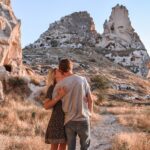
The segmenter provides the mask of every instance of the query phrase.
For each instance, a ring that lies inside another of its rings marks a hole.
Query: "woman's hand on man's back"
[[[67,89],[65,87],[61,87],[57,90],[57,94],[60,98],[60,99],[66,95],[67,93]]]

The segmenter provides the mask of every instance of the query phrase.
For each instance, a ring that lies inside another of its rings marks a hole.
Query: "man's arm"
[[[93,100],[91,92],[90,91],[87,95],[87,98],[88,108],[91,113],[93,113]]]
[[[84,82],[85,80],[85,85],[86,97],[88,105],[88,108],[92,115],[93,111],[93,100],[91,92],[89,83],[87,81],[85,77],[84,80],[85,78]]]

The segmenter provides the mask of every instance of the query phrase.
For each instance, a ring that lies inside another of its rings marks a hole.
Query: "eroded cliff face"
[[[108,21],[106,20],[104,24],[104,32],[103,32],[101,40],[97,46],[101,47],[102,48],[101,52],[108,58],[116,63],[117,63],[127,68],[133,72],[141,76],[147,76],[148,72],[148,68],[146,64],[148,63],[150,59],[148,54],[145,48],[138,35],[134,30],[131,24],[130,20],[128,16],[128,11],[125,6],[120,5],[116,5],[112,10],[111,14]]]
[[[2,4],[9,6],[7,7],[11,7],[10,0],[0,0],[0,3],[4,3]]]
[[[13,67],[17,67],[21,65],[22,63],[22,54],[20,38],[20,20],[18,20],[15,16],[11,7],[10,0],[0,0],[0,66],[7,65],[9,65]]]
[[[99,36],[95,29],[95,26],[93,20],[90,16],[86,11],[82,11],[84,12],[77,12],[73,13],[70,15],[63,17],[58,21],[55,22],[51,24],[50,25],[47,31],[44,32],[39,38],[39,39],[32,44],[26,47],[26,48],[30,49],[31,48],[43,48],[60,47],[65,48],[63,47],[74,48],[93,47],[94,47],[97,41]]]
[[[113,50],[116,50],[121,51],[119,50],[134,49],[145,50],[145,48],[138,35],[134,30],[131,24],[130,20],[128,16],[128,11],[125,6],[120,5],[116,5],[116,6],[112,8],[112,11],[108,21],[106,20],[105,19],[104,27],[104,31],[102,36],[103,38],[101,44],[100,42],[100,46]]]
[[[63,17],[58,21],[51,24],[48,29],[40,36],[38,40],[31,44],[25,47],[25,51],[32,49],[36,54],[30,54],[31,57],[37,56],[36,53],[36,49],[43,49],[43,54],[46,49],[55,48],[70,48],[77,49],[96,48],[99,52],[112,61],[123,66],[127,68],[136,74],[143,76],[147,76],[149,70],[146,64],[148,63],[150,59],[148,54],[143,44],[138,35],[134,30],[131,24],[128,14],[128,10],[124,6],[120,5],[116,5],[113,9],[108,21],[106,20],[104,24],[104,31],[102,35],[101,35],[95,30],[95,26],[93,20],[87,12],[76,12],[70,15]],[[50,53],[40,55],[43,57],[48,57],[49,60]],[[32,59],[26,60],[29,64]],[[40,56],[38,53],[38,57]]]

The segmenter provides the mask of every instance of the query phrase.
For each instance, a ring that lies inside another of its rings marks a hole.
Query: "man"
[[[67,91],[65,96],[63,96],[62,101],[62,107],[65,114],[65,123],[64,121],[68,145],[68,150],[75,150],[76,148],[76,136],[78,135],[80,139],[81,149],[82,150],[88,150],[90,145],[90,114],[92,113],[93,109],[93,102],[91,94],[90,87],[85,77],[80,76],[75,74],[73,74],[73,65],[71,61],[67,59],[62,59],[59,64],[59,70],[61,71],[65,78],[56,84],[53,94],[54,98],[57,93],[58,89],[64,87]]]

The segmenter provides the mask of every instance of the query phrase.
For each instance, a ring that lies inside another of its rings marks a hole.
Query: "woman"
[[[66,139],[64,127],[64,113],[62,109],[62,103],[60,99],[65,95],[65,91],[64,89],[60,89],[56,92],[58,92],[57,96],[52,99],[52,95],[53,91],[54,88],[56,83],[63,79],[63,77],[59,70],[58,69],[54,69],[50,71],[49,70],[48,79],[48,88],[49,86],[46,97],[46,101],[44,104],[45,109],[53,108],[52,114],[49,122],[48,125],[45,137],[45,141],[47,144],[51,144],[51,150],[65,150],[66,148]]]

